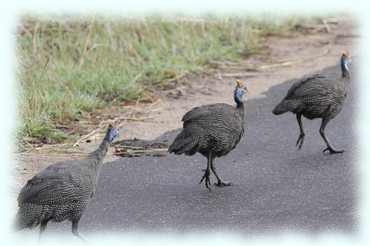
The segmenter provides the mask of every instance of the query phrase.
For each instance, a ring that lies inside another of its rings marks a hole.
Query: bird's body
[[[341,153],[344,151],[338,151],[331,147],[331,146],[325,135],[325,128],[328,122],[339,114],[341,110],[347,95],[347,85],[349,78],[348,65],[342,65],[342,76],[318,74],[307,76],[294,83],[288,91],[284,99],[274,108],[273,113],[277,115],[289,112],[296,114],[301,133],[297,141],[297,145],[301,148],[305,135],[303,129],[301,118],[303,116],[309,119],[322,118],[322,123],[320,133],[327,145],[327,148],[323,151],[328,151],[331,153]],[[340,59],[342,64],[346,62],[347,56],[344,56]]]
[[[208,189],[209,185],[209,174],[211,169],[218,180],[218,185],[222,186],[229,184],[222,181],[217,174],[214,167],[213,162],[216,157],[220,157],[226,155],[236,147],[244,133],[244,104],[238,99],[236,99],[237,105],[236,107],[226,104],[221,103],[196,107],[185,114],[182,119],[183,123],[183,129],[177,136],[169,148],[169,153],[192,155],[196,153],[200,153],[208,159],[208,165],[201,182],[204,178]],[[237,87],[235,93],[243,89]]]
[[[346,81],[341,78],[334,80],[330,77],[319,74],[308,76],[297,82],[291,87],[283,101],[275,108],[274,113],[279,114],[290,111],[296,114],[300,114],[309,119],[321,118],[325,117],[334,118],[341,110],[347,94],[347,86],[345,85]]]
[[[29,180],[19,194],[18,201],[20,208],[19,212],[22,213],[20,227],[23,228],[38,226],[43,220],[51,220],[56,222],[60,222],[67,219],[72,221],[80,218],[86,206],[93,195],[96,187],[97,174],[90,169],[88,160],[83,160],[79,161],[69,161],[57,163],[48,167]]]
[[[17,229],[31,228],[40,225],[40,234],[44,231],[49,221],[60,222],[67,220],[72,221],[72,230],[75,235],[81,237],[77,230],[78,223],[91,198],[92,198],[95,192],[100,169],[110,143],[117,134],[114,128],[109,128],[105,138],[97,150],[89,154],[87,158],[79,160],[70,160],[56,163],[47,167],[31,178],[21,190],[18,197],[18,204],[19,208],[16,220],[17,225]]]
[[[217,157],[224,156],[234,149],[240,140],[244,132],[244,108],[239,108],[239,109],[227,104],[220,103],[218,104],[207,105],[194,108],[185,114],[182,119],[183,123],[183,130],[176,138],[169,150],[178,154],[192,155],[198,152],[207,157],[209,152],[211,152]]]

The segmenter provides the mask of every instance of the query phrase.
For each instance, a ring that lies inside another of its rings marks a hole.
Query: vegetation
[[[149,88],[163,89],[170,81],[190,73],[199,73],[208,68],[211,60],[236,60],[257,52],[263,36],[269,33],[284,33],[305,19],[295,17],[264,16],[257,17],[238,17],[232,18],[208,16],[201,18],[166,18],[158,16],[129,19],[115,17],[109,18],[95,16],[78,19],[66,17],[42,17],[26,16],[21,19],[17,35],[17,48],[19,64],[18,77],[20,84],[20,111],[22,120],[20,132],[22,137],[43,138],[59,143],[69,137],[57,126],[80,119],[84,113],[108,106],[120,101],[140,100]]]

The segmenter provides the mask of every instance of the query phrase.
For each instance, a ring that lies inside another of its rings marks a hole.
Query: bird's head
[[[341,65],[342,77],[349,77],[350,75],[350,60],[348,55],[348,51],[343,51],[341,57],[340,63]]]
[[[119,136],[119,132],[117,128],[113,127],[113,125],[111,124],[109,124],[105,138],[109,143],[112,143],[115,138]]]
[[[248,90],[246,86],[245,86],[241,80],[236,80],[236,86],[234,92],[234,99],[237,104],[238,105],[244,101],[246,99],[245,95]]]

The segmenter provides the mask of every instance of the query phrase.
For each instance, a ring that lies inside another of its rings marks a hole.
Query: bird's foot
[[[210,192],[211,190],[210,185],[211,187],[210,178],[210,171],[209,169],[205,169],[204,172],[204,174],[201,179],[199,183],[200,184],[204,181],[206,187]]]
[[[322,152],[324,153],[335,154],[339,154],[344,152],[344,150],[336,150],[331,147],[329,147],[325,148]]]
[[[305,134],[302,134],[302,132],[299,136],[298,140],[297,138],[296,146],[298,146],[298,149],[302,149],[301,148],[304,142]]]
[[[73,234],[83,242],[86,244],[89,244],[89,241],[83,236],[79,233],[78,232],[76,233],[74,232]]]
[[[220,187],[230,186],[233,184],[230,182],[225,182],[221,180],[218,180],[218,182],[214,184],[215,186]]]

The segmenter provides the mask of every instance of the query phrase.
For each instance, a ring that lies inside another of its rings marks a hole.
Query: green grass
[[[159,16],[151,16],[135,19],[127,19],[118,17],[106,18],[95,16],[80,19],[25,16],[20,21],[20,26],[17,33],[17,48],[19,63],[18,77],[20,82],[21,136],[36,138],[47,138],[55,142],[61,142],[68,138],[63,131],[58,129],[59,124],[65,125],[72,121],[80,119],[84,112],[89,112],[121,101],[140,100],[148,89],[163,89],[172,80],[187,74],[201,72],[209,67],[211,60],[237,60],[257,52],[261,44],[261,38],[268,33],[281,33],[289,31],[295,24],[302,23],[305,19],[294,17],[280,17],[265,15],[261,17],[238,17],[230,18],[209,16],[195,19],[187,18],[166,18]]]

